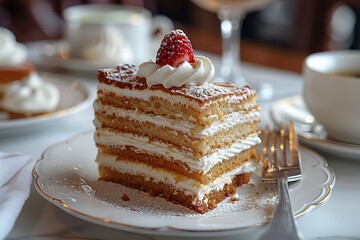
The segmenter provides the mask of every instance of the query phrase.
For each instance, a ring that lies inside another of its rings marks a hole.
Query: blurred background
[[[360,0],[276,0],[262,10],[248,14],[244,21],[241,38],[242,42],[241,58],[246,61],[299,72],[301,71],[302,60],[310,53],[328,50],[341,49],[360,49]],[[0,0],[0,26],[6,27],[13,31],[19,42],[27,42],[50,39],[59,39],[63,37],[63,23],[62,10],[67,7],[80,4],[103,3],[112,3],[142,6],[151,11],[154,15],[159,14],[165,15],[173,20],[176,28],[181,28],[185,31],[192,42],[195,49],[221,54],[221,41],[219,20],[215,14],[202,9],[197,6],[189,0],[58,0]]]

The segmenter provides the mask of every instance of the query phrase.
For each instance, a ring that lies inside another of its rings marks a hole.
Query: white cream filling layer
[[[101,166],[108,167],[117,171],[121,173],[127,173],[133,175],[139,175],[152,178],[153,181],[158,182],[166,183],[166,184],[174,186],[174,188],[184,191],[188,194],[196,195],[196,200],[203,200],[204,196],[214,190],[218,191],[222,190],[225,184],[231,183],[234,176],[240,174],[245,173],[254,172],[258,170],[260,166],[252,161],[248,161],[243,164],[239,167],[232,171],[228,172],[207,185],[202,184],[194,179],[187,178],[185,179],[175,173],[171,173],[164,170],[151,168],[151,167],[145,164],[141,163],[130,162],[116,161],[116,156],[103,154],[97,159],[97,163]]]
[[[223,121],[219,121],[213,122],[210,126],[203,128],[199,128],[199,126],[187,120],[183,120],[182,116],[177,116],[181,119],[171,119],[157,115],[151,115],[138,112],[131,110],[121,109],[107,105],[106,106],[95,100],[94,104],[94,108],[95,112],[100,112],[106,115],[115,115],[116,117],[127,118],[131,120],[142,122],[149,122],[156,125],[161,127],[165,127],[176,130],[184,133],[192,137],[199,138],[211,136],[222,130],[227,130],[239,124],[247,122],[257,121],[260,119],[260,115],[259,110],[255,109],[249,112],[235,112],[227,115]],[[250,108],[255,106],[253,104]]]
[[[194,156],[191,150],[186,148],[179,150],[175,148],[170,148],[168,144],[158,141],[150,141],[150,139],[144,136],[139,136],[131,134],[122,134],[116,133],[104,128],[97,130],[94,136],[95,142],[103,145],[115,147],[128,146],[134,147],[141,151],[163,156],[166,160],[177,160],[185,163],[190,167],[190,171],[201,171],[205,173],[218,163],[227,160],[261,142],[260,138],[255,134],[253,134],[244,139],[240,139],[236,142],[232,144],[229,148],[225,148],[205,156],[199,160],[194,160]],[[95,126],[97,123],[95,120]]]
[[[172,96],[170,100],[168,97],[168,94],[166,94],[161,91],[154,91],[146,89],[146,90],[127,89],[115,88],[111,85],[108,85],[103,83],[99,83],[98,86],[98,90],[101,90],[116,94],[118,96],[123,96],[128,98],[141,99],[147,101],[149,101],[150,97],[156,97],[166,99],[172,103],[173,104],[185,104],[190,105],[194,107],[198,107],[199,105],[194,102],[190,102],[182,97],[176,96]]]
[[[169,99],[169,94],[162,92],[164,91],[146,89],[140,90],[132,89],[114,88],[114,86],[99,82],[98,86],[98,90],[106,91],[106,92],[115,94],[118,96],[123,96],[129,98],[140,99],[145,101],[149,101],[150,97],[155,97],[164,99],[168,100],[172,104],[179,104],[188,105],[198,109],[199,107],[204,108],[208,105],[212,103],[212,101],[210,101],[201,106],[200,106],[198,102],[194,101],[190,101],[186,98],[181,96],[173,95]],[[228,96],[224,97],[224,101],[226,101],[229,103],[236,102],[240,102],[248,96]]]

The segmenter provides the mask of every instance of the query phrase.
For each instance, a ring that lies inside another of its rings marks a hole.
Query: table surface
[[[335,173],[336,177],[336,183],[329,200],[324,204],[310,212],[298,218],[298,227],[305,239],[337,239],[341,238],[348,239],[360,238],[360,224],[358,218],[360,214],[360,173],[360,162],[322,153]],[[40,239],[72,238],[113,239],[154,239],[150,236],[144,236],[105,227],[81,220],[61,210],[40,196],[32,186],[31,193],[14,227],[7,238],[11,239],[32,238]],[[26,135],[0,137],[0,149],[7,152],[14,151],[32,155],[39,159],[45,148],[52,144],[66,139],[79,133],[93,129],[93,109],[90,105],[87,109],[68,118],[52,127],[48,127]],[[280,99],[301,94],[302,88],[301,74],[250,64],[244,62],[243,71],[246,79],[256,82],[266,82],[272,84],[275,89],[275,94],[271,101],[261,103],[262,127],[266,124],[271,124],[268,111],[272,103]],[[95,73],[91,75],[72,75],[89,88],[94,99],[96,88]],[[254,239],[262,232],[263,228],[258,228],[250,231],[246,235],[242,235],[241,239]],[[218,59],[215,55],[211,56],[218,64]],[[234,239],[240,239],[241,236],[233,236]]]

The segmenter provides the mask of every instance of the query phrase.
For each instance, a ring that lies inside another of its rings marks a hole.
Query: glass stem
[[[218,16],[220,20],[221,24],[222,44],[222,60],[220,72],[223,81],[233,83],[237,85],[241,85],[244,81],[242,76],[240,62],[240,39],[241,29],[243,21],[245,14],[239,12],[230,15],[228,11],[219,11]]]

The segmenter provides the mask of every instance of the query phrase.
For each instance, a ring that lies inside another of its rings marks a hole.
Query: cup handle
[[[158,49],[165,34],[173,30],[174,29],[174,25],[171,19],[170,20],[167,16],[161,15],[157,15],[153,16],[151,35],[151,56],[155,57]]]

